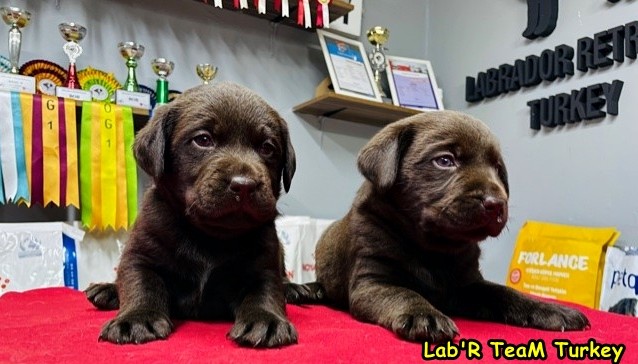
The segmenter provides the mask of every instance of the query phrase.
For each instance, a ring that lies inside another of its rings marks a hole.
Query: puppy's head
[[[160,193],[194,225],[214,235],[229,236],[240,234],[271,220],[277,215],[276,202],[279,197],[282,179],[284,190],[288,192],[295,169],[295,153],[290,141],[287,125],[277,112],[256,94],[244,87],[230,83],[219,83],[215,85],[202,85],[186,91],[171,103],[158,108],[150,121],[136,136],[134,150],[137,161],[141,168],[152,177]]]
[[[506,170],[497,141],[485,124],[465,114],[449,111],[418,114],[389,125],[380,131],[360,152],[358,162],[359,170],[373,185],[376,193],[389,195],[400,212],[405,215],[423,231],[448,240],[463,242],[478,242],[489,236],[497,236],[507,222],[509,189]]]

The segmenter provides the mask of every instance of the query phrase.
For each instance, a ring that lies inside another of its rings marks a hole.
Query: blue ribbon
[[[20,95],[16,92],[11,92],[12,114],[16,154],[16,165],[18,176],[18,188],[14,200],[15,203],[23,202],[28,203],[30,200],[29,186],[27,176],[25,152],[22,112],[21,108]]]

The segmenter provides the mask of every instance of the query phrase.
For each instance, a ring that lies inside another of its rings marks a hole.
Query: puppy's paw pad
[[[118,315],[115,319],[108,322],[103,328],[99,338],[100,341],[107,341],[118,344],[125,344],[130,343],[139,344],[155,340],[167,338],[171,332],[173,326],[169,318],[161,312],[141,310],[127,313],[122,315]]]
[[[287,303],[299,304],[304,303],[320,302],[323,299],[324,295],[323,287],[318,283],[315,282],[311,283],[304,284],[288,283],[284,283],[285,293],[285,298]]]
[[[119,308],[119,299],[117,289],[115,284],[111,283],[91,283],[88,288],[84,291],[86,295],[88,300],[97,308],[101,310],[114,310]]]
[[[452,340],[458,333],[458,329],[452,320],[448,317],[438,312],[429,312],[425,311],[420,313],[412,313],[399,315],[393,322],[392,329],[396,334],[405,339],[412,341],[428,341],[431,343],[438,343]]]
[[[258,347],[278,347],[293,344],[297,342],[297,332],[291,323],[286,319],[270,312],[262,311],[256,313],[252,313],[244,317],[238,317],[228,336],[231,339],[241,346]]]
[[[528,325],[536,328],[555,331],[568,331],[583,330],[591,326],[586,316],[579,311],[571,308],[551,303],[543,303],[529,311],[527,319]]]

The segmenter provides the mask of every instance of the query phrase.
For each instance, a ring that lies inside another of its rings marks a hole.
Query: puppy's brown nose
[[[254,179],[241,176],[236,176],[231,179],[229,186],[230,190],[236,194],[244,197],[249,195],[256,190],[257,183]]]
[[[506,201],[500,198],[492,196],[487,196],[483,201],[483,205],[487,213],[492,217],[499,218],[503,217],[506,205]]]

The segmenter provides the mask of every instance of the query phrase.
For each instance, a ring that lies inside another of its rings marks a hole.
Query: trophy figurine
[[[369,54],[371,65],[374,72],[374,77],[379,91],[382,97],[387,97],[382,87],[380,74],[385,71],[386,63],[386,59],[384,51],[385,50],[384,45],[389,39],[389,29],[380,26],[376,26],[367,31],[367,35],[368,41],[375,47]]]
[[[202,63],[204,64],[198,64],[196,67],[196,72],[199,77],[203,80],[203,84],[209,84],[215,77],[217,73],[218,69],[218,67],[212,65],[207,63]]]
[[[145,47],[141,45],[134,42],[119,42],[118,47],[120,53],[126,60],[126,65],[128,69],[128,74],[126,80],[124,84],[124,90],[132,92],[139,92],[139,87],[136,78],[135,69],[137,66],[137,61],[143,56]]]
[[[10,26],[8,42],[9,48],[9,55],[11,66],[11,73],[15,74],[19,74],[19,58],[21,46],[21,39],[22,35],[20,29],[24,27],[29,23],[31,16],[30,12],[16,7],[0,7],[0,12],[5,23]]]
[[[70,62],[64,87],[75,89],[80,89],[81,87],[77,76],[76,63],[77,58],[82,54],[83,50],[79,43],[85,37],[87,30],[84,26],[70,22],[60,23],[58,27],[62,37],[68,42],[63,45],[64,53],[67,55]]]
[[[174,63],[164,58],[156,58],[151,62],[152,68],[156,75],[158,75],[156,93],[156,105],[164,104],[168,103],[168,96],[169,90],[167,77],[170,75],[174,68]]]

